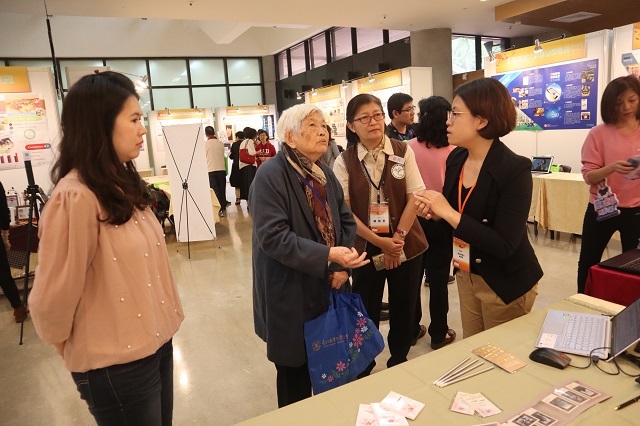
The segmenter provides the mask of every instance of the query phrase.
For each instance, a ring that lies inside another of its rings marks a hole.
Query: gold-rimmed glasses
[[[354,121],[358,121],[363,124],[369,124],[373,118],[376,122],[382,121],[385,117],[385,114],[380,112],[380,113],[373,114],[372,116],[365,116],[358,118],[354,119]]]
[[[457,115],[461,114],[468,113],[467,111],[448,111],[447,114],[447,121],[454,122],[457,116]]]

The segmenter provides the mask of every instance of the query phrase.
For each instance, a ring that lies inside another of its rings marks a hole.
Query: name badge
[[[453,240],[453,257],[452,262],[454,267],[466,272],[470,272],[470,245],[464,241],[458,238],[454,237]]]
[[[391,161],[402,165],[404,165],[405,161],[405,158],[394,155],[393,155],[389,157],[390,162]]]
[[[401,164],[394,164],[391,169],[391,173],[394,178],[400,180],[405,178],[405,173],[404,166]]]
[[[369,226],[371,230],[375,233],[382,234],[386,234],[390,233],[389,208],[388,204],[384,203],[371,203],[369,209]]]

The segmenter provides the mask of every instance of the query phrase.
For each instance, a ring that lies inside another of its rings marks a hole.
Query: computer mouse
[[[538,348],[531,352],[529,357],[532,361],[544,364],[553,367],[560,369],[564,369],[571,362],[571,358],[564,354],[560,352],[550,348]]]

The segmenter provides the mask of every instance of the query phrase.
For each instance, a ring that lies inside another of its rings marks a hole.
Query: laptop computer
[[[553,162],[554,156],[535,156],[531,158],[532,163],[531,170],[532,174],[545,174],[550,173],[550,169]]]
[[[633,249],[599,263],[599,266],[633,274],[640,275],[640,249]]]
[[[609,360],[614,358],[636,343],[640,341],[640,298],[613,317],[599,314],[586,314],[553,310],[549,310],[546,318],[536,343],[536,347],[543,347],[552,348],[561,352],[586,356],[596,355],[600,358]]]

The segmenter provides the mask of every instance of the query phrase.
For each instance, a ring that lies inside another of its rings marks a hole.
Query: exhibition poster
[[[53,159],[53,153],[51,148],[45,103],[42,94],[28,93],[18,93],[12,94],[0,94],[0,170],[20,168],[24,167],[23,153],[28,150],[31,154],[31,161],[33,166],[50,165]]]
[[[640,54],[640,49],[631,53],[622,54],[622,63],[629,75],[632,75],[639,79],[640,79],[640,64],[637,58]]]
[[[327,123],[332,128],[332,137],[346,137],[346,127],[345,108],[343,99],[341,95],[341,90],[340,85],[335,85],[330,87],[324,88],[311,93],[310,102],[314,104],[321,109]]]
[[[597,121],[598,67],[598,59],[506,73],[493,76],[506,86],[518,111],[516,130],[551,130],[574,129],[588,129],[594,127]]]
[[[632,49],[635,50],[640,49],[640,23],[635,23],[633,29]]]

